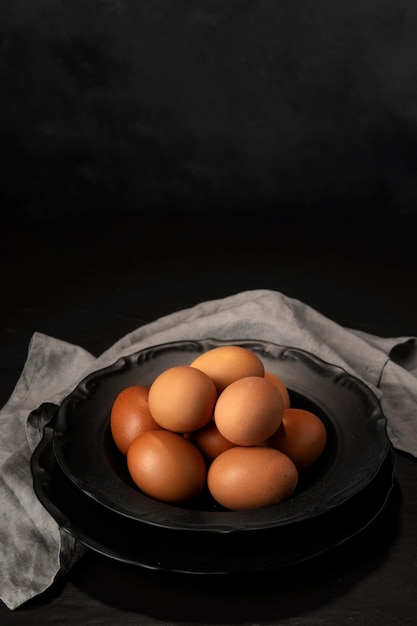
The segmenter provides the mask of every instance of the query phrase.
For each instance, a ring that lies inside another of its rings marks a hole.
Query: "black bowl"
[[[112,365],[86,377],[64,401],[58,411],[53,436],[53,450],[61,470],[83,493],[111,511],[144,524],[177,531],[212,533],[248,532],[275,528],[313,519],[345,503],[372,482],[391,448],[386,430],[386,421],[377,398],[365,384],[339,367],[330,364],[303,350],[256,340],[228,341],[206,339],[199,341],[179,341],[151,347],[120,359]],[[189,506],[175,506],[154,500],[141,492],[129,477],[125,457],[119,453],[112,439],[109,425],[111,408],[115,398],[123,388],[135,384],[150,385],[159,373],[171,366],[188,364],[200,354],[214,347],[233,344],[245,347],[258,355],[267,369],[281,378],[289,390],[292,405],[314,411],[324,421],[328,435],[328,442],[323,455],[315,465],[301,474],[298,488],[290,498],[278,504],[253,510],[235,512],[223,510],[206,492]]]

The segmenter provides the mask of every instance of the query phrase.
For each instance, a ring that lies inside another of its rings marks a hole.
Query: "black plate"
[[[201,341],[180,341],[152,347],[120,359],[114,364],[87,377],[65,400],[59,410],[53,437],[54,454],[63,472],[81,491],[112,511],[143,523],[178,530],[222,533],[268,529],[312,519],[344,503],[367,486],[375,477],[389,450],[385,418],[376,397],[366,385],[340,368],[324,362],[306,351],[261,341],[220,341],[209,339]],[[258,354],[267,369],[279,376],[288,387],[293,405],[314,411],[324,420],[328,433],[328,445],[322,457],[313,469],[303,475],[293,497],[277,505],[251,511],[233,512],[221,510],[209,497],[203,497],[191,507],[178,507],[159,502],[142,494],[129,478],[125,459],[117,450],[111,438],[109,419],[112,403],[121,389],[134,384],[149,385],[160,372],[174,365],[188,364],[199,354],[216,346],[232,343],[246,347]]]
[[[61,527],[86,546],[104,555],[121,561],[150,569],[195,574],[228,574],[279,569],[309,560],[334,548],[351,539],[370,525],[383,510],[392,490],[395,457],[391,447],[377,474],[363,490],[343,504],[312,520],[260,531],[248,536],[246,532],[220,533],[182,532],[141,523],[128,517],[120,515],[101,505],[78,489],[61,470],[56,460],[52,446],[53,428],[53,424],[45,427],[43,439],[32,456],[31,466],[36,494],[42,504]]]

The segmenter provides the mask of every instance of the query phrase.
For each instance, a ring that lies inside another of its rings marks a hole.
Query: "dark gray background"
[[[298,0],[184,0],[57,0],[3,0],[0,9],[0,132],[2,157],[1,202],[10,212],[50,219],[62,215],[91,212],[183,212],[213,217],[261,210],[275,215],[389,215],[395,217],[416,212],[417,110],[417,5],[411,0],[302,1]]]

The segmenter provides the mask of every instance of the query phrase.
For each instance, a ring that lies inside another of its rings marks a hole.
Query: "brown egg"
[[[217,395],[216,387],[213,382],[204,372],[189,366],[173,366],[164,371],[155,379],[150,388],[148,400],[150,412],[157,423],[164,428],[178,433],[189,432],[201,428],[212,418]]]
[[[204,427],[196,431],[189,433],[185,433],[184,437],[194,443],[206,459],[206,460],[210,462],[222,452],[234,446],[235,445],[224,437],[219,431],[214,421],[210,420]]]
[[[127,387],[120,392],[116,398],[112,406],[110,418],[110,423],[111,433],[114,441],[119,450],[126,456],[129,447],[133,440],[145,431],[160,428],[153,418],[149,410],[148,399],[149,387],[136,385]]]
[[[251,376],[237,380],[226,387],[220,395],[215,406],[214,417],[217,428],[224,437],[237,445],[243,446],[256,445],[271,437],[280,425],[284,409],[282,395],[274,384],[262,377]]]
[[[297,408],[291,408],[284,411],[281,424],[274,435],[268,440],[267,444],[280,450],[289,456],[300,471],[311,466],[322,454],[325,448],[327,441],[327,432],[324,424],[318,416],[309,411]]]
[[[207,478],[208,489],[215,500],[224,507],[231,510],[242,510],[258,508],[277,503],[289,497],[294,491],[298,483],[298,472],[292,461],[283,453],[278,450],[268,447],[244,447],[236,446],[220,454],[212,463],[209,468]]]
[[[281,393],[283,398],[284,408],[290,408],[290,398],[288,390],[286,386],[279,377],[268,371],[265,371],[264,377],[275,385]]]
[[[240,346],[229,345],[214,348],[202,354],[191,363],[191,366],[205,372],[214,382],[219,394],[227,386],[238,379],[250,376],[264,376],[264,366],[259,357],[249,350]]]
[[[206,463],[198,449],[181,435],[162,429],[143,433],[130,446],[127,455],[128,470],[135,484],[146,494],[158,500],[170,503],[179,503],[188,501],[198,496],[206,483]]]

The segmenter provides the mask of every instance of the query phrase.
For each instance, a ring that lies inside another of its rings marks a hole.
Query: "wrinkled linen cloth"
[[[41,439],[47,416],[39,407],[44,403],[60,404],[85,376],[96,370],[111,364],[120,357],[150,346],[177,340],[213,338],[226,340],[257,339],[306,350],[326,361],[341,367],[367,384],[378,398],[387,420],[388,435],[395,449],[417,456],[417,337],[382,338],[340,326],[303,302],[288,297],[279,292],[261,289],[242,292],[220,299],[207,301],[160,318],[129,333],[96,358],[82,348],[37,332],[31,340],[25,365],[11,397],[0,413],[0,543],[1,557],[0,598],[12,610],[49,588],[58,577],[68,571],[84,552],[84,548],[57,525],[38,500],[34,492],[30,467],[31,454]]]

